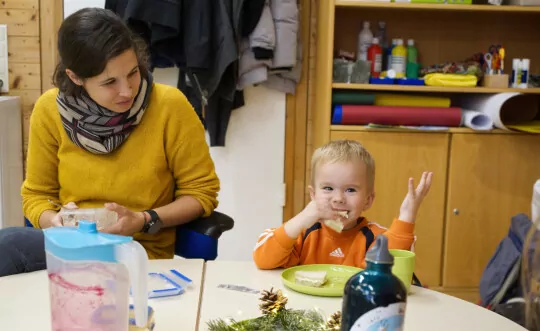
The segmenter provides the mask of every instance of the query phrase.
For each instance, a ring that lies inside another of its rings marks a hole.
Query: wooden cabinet
[[[529,214],[533,183],[540,177],[540,135],[519,134],[500,130],[477,132],[467,128],[450,128],[445,131],[427,131],[332,124],[332,93],[337,90],[361,93],[407,93],[450,97],[454,101],[468,94],[514,92],[540,94],[540,88],[517,89],[505,88],[380,85],[333,82],[333,58],[341,52],[356,53],[358,36],[364,21],[370,21],[373,33],[377,22],[386,22],[387,38],[414,39],[422,67],[449,62],[462,61],[480,52],[487,52],[491,44],[503,44],[506,50],[505,71],[509,73],[513,58],[530,58],[532,73],[540,71],[540,43],[536,42],[540,25],[531,23],[540,18],[540,7],[498,6],[483,4],[466,5],[403,3],[389,3],[373,1],[337,0],[318,2],[315,65],[309,66],[313,73],[313,99],[309,108],[307,153],[333,139],[349,138],[362,142],[374,156],[376,164],[376,202],[365,215],[386,226],[399,212],[399,207],[407,189],[407,178],[411,176],[418,178],[423,170],[432,170],[435,174],[432,190],[421,208],[416,227],[417,273],[423,282],[432,288],[473,301],[477,296],[480,277],[489,259],[508,230],[512,216],[522,212]],[[310,170],[308,163],[305,178],[309,178]],[[524,111],[517,106],[515,112]]]
[[[367,148],[375,159],[376,169],[375,189],[376,195],[373,206],[364,216],[375,222],[387,227],[399,213],[400,206],[407,192],[408,177],[414,177],[417,183],[423,171],[429,170],[434,172],[434,176],[431,191],[421,207],[416,224],[415,234],[417,238],[414,248],[417,255],[416,272],[421,281],[429,286],[440,286],[441,279],[442,251],[445,198],[446,172],[448,157],[449,134],[380,132],[333,131],[330,139],[350,139],[359,141]]]
[[[529,214],[533,184],[540,176],[540,135],[503,134],[439,133],[424,133],[392,131],[358,131],[342,126],[330,132],[330,140],[350,139],[359,141],[371,152],[376,162],[375,203],[365,216],[384,226],[389,226],[393,218],[398,216],[401,203],[407,191],[407,179],[411,177],[418,178],[423,171],[434,171],[434,176],[431,191],[421,207],[415,228],[417,263],[416,273],[424,284],[448,293],[466,293],[466,298],[474,298],[483,271],[498,244],[508,231],[511,217],[519,213]]]
[[[511,217],[519,213],[530,214],[533,183],[540,178],[540,135],[502,134],[453,134],[451,140],[448,181],[443,277],[443,287],[474,287],[478,286],[483,270],[502,238],[507,234]]]

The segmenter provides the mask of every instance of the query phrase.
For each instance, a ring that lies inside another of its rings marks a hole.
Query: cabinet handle
[[[456,207],[454,210],[453,208],[453,214],[455,215],[459,215],[459,211]]]

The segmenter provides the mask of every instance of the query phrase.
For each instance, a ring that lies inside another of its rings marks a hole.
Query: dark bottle
[[[391,271],[394,259],[389,252],[387,238],[383,235],[378,236],[374,245],[366,254],[366,269],[351,277],[345,286],[342,310],[342,316],[341,331],[358,331],[371,330],[402,331],[406,306],[407,291],[404,285]]]

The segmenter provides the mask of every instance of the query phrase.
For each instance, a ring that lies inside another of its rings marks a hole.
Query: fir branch
[[[230,320],[228,323],[223,319],[214,320],[207,323],[210,331],[307,331],[325,331],[329,330],[326,324],[324,317],[318,312],[311,310],[307,311],[303,310],[293,310],[283,309],[279,313],[268,315],[264,315],[254,319],[239,321]]]

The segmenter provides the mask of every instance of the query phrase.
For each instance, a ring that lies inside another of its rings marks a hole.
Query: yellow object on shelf
[[[534,121],[526,123],[509,125],[507,123],[506,127],[519,131],[530,133],[540,134],[540,121]]]
[[[444,97],[437,97],[417,95],[410,95],[383,93],[377,93],[375,96],[375,105],[380,106],[394,106],[417,107],[437,107],[446,108],[450,107],[451,102],[450,98]]]
[[[472,86],[474,87],[463,87],[459,86],[453,87],[443,87],[437,86],[401,85],[395,84],[391,85],[381,84],[364,84],[342,83],[332,83],[332,88],[342,90],[360,90],[377,91],[406,92],[439,93],[443,92],[446,93],[487,93],[491,94],[495,93],[516,92],[524,94],[540,94],[540,88],[491,88]]]
[[[425,84],[429,86],[457,87],[475,87],[477,84],[478,78],[474,75],[451,74],[437,73],[425,75]]]

